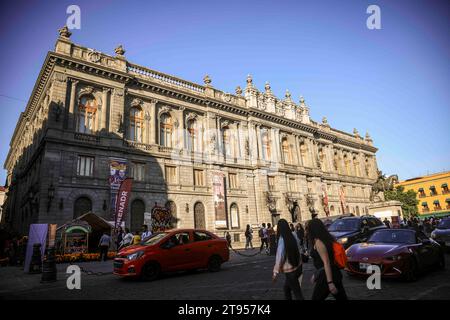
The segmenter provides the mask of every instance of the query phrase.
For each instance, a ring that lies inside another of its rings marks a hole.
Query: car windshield
[[[412,244],[416,243],[415,238],[415,233],[410,231],[404,230],[381,230],[376,232],[369,238],[368,242],[387,243],[403,243]]]
[[[142,245],[154,245],[156,244],[167,235],[167,232],[158,232],[151,235],[151,236],[144,241],[141,242]]]
[[[359,229],[360,224],[360,220],[358,219],[338,219],[340,220],[336,220],[329,226],[328,230],[331,232],[351,231],[355,231]]]
[[[450,219],[446,219],[444,220],[443,220],[438,224],[437,228],[440,229],[450,229]]]

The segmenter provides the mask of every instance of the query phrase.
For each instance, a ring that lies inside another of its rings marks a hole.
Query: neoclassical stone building
[[[10,150],[4,166],[8,171],[5,213],[7,222],[20,232],[26,232],[30,223],[48,222],[61,224],[89,210],[110,220],[110,159],[118,158],[127,160],[127,175],[134,178],[127,223],[133,230],[142,224],[144,212],[150,211],[154,204],[170,206],[178,219],[178,227],[203,227],[221,234],[224,229],[232,232],[235,241],[243,241],[245,226],[277,221],[280,217],[289,220],[305,221],[310,218],[312,207],[322,218],[325,214],[324,198],[328,198],[328,210],[331,217],[345,211],[363,215],[370,202],[371,185],[376,179],[377,166],[374,146],[368,134],[363,139],[356,130],[351,134],[331,128],[325,117],[320,124],[310,119],[308,106],[302,97],[297,105],[288,91],[283,99],[275,97],[268,82],[263,91],[258,91],[249,75],[244,90],[237,86],[235,95],[215,89],[209,76],[205,76],[203,86],[133,64],[124,57],[125,50],[119,45],[113,56],[74,44],[67,28],[62,28],[54,50],[48,53],[25,110],[21,115],[10,144]],[[218,223],[215,211],[213,177],[220,172],[225,182],[225,222]]]

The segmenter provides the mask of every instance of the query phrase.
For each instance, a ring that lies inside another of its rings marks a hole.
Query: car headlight
[[[431,236],[431,238],[436,239],[434,238],[438,238],[437,237],[435,233],[432,233]]]
[[[141,257],[144,253],[144,251],[139,251],[137,252],[136,252],[127,256],[126,258],[129,260],[136,260]]]
[[[348,242],[348,238],[346,237],[342,237],[344,238],[340,238],[336,241],[339,242],[337,243],[344,244]]]

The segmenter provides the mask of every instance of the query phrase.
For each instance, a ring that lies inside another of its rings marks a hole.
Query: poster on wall
[[[225,183],[224,174],[220,172],[214,172],[213,175],[213,197],[215,212],[215,224],[216,228],[227,228],[227,219],[226,208]]]
[[[115,213],[116,211],[115,228],[117,228],[120,224],[121,226],[122,221],[125,221],[126,214],[128,209],[128,204],[130,197],[131,194],[132,180],[131,178],[125,178],[127,179],[123,180],[117,193],[116,206]]]
[[[328,196],[327,192],[326,187],[325,185],[322,185],[322,198],[324,211],[327,217],[330,215],[329,206]]]
[[[110,190],[110,208],[111,220],[116,221],[116,204],[117,194],[122,183],[126,177],[127,161],[124,159],[110,158],[109,166],[110,170],[109,180]]]
[[[152,229],[152,233],[157,232],[164,231],[172,228],[172,215],[169,209],[164,207],[155,206],[152,210],[151,215],[151,221],[148,227]]]

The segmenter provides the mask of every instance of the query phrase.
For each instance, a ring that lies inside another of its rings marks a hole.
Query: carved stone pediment
[[[91,86],[87,86],[80,89],[79,93],[79,97],[83,96],[84,95],[93,95],[95,91],[95,89]]]
[[[88,57],[88,61],[95,63],[99,63],[101,60],[101,53],[94,50],[95,51],[90,51],[87,56]]]
[[[171,108],[168,106],[163,106],[159,109],[158,114],[160,116],[162,115],[160,114],[166,113],[170,113]]]

